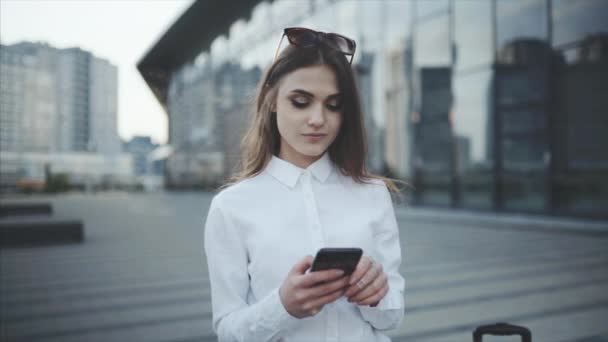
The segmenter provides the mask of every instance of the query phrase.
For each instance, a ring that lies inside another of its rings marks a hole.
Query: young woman
[[[369,174],[365,169],[366,147],[360,103],[350,62],[355,51],[355,41],[337,34],[319,32],[303,28],[291,28],[284,31],[290,43],[274,62],[263,78],[258,91],[255,115],[243,142],[242,170],[212,201],[206,223],[205,244],[212,294],[213,328],[221,341],[390,341],[384,332],[399,325],[404,313],[404,280],[399,273],[401,258],[399,235],[390,193],[398,190],[390,180]],[[337,270],[308,272],[316,252],[322,247],[357,247],[365,251],[353,274],[348,276]]]

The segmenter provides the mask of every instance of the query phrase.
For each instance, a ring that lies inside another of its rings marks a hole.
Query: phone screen
[[[353,273],[362,255],[362,249],[358,248],[322,248],[317,253],[310,271],[318,271],[330,269],[340,269],[344,271],[346,276]]]

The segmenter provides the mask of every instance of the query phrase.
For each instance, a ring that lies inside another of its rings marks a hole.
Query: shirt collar
[[[295,186],[300,176],[308,169],[316,179],[321,182],[325,182],[331,173],[332,167],[332,163],[327,152],[326,152],[321,158],[310,165],[307,169],[303,169],[291,163],[273,155],[266,168],[266,171],[275,178],[292,189]]]

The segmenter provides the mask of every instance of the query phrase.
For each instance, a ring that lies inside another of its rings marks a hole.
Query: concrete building
[[[0,149],[3,154],[10,152],[25,157],[18,159],[10,158],[5,160],[8,164],[18,163],[8,168],[16,172],[11,173],[4,169],[1,185],[3,189],[14,189],[17,180],[21,177],[27,177],[26,167],[18,164],[29,158],[24,156],[31,153],[42,153],[56,156],[73,155],[74,152],[83,153],[98,153],[111,165],[121,157],[122,150],[117,131],[117,68],[106,60],[95,57],[91,53],[78,48],[58,49],[44,43],[21,42],[17,44],[0,46],[0,68],[1,72],[0,99],[0,119],[1,127]]]
[[[2,108],[0,112],[3,134],[1,146],[2,150],[15,151],[49,152],[58,151],[56,140],[56,127],[58,115],[57,103],[58,99],[55,92],[55,72],[57,60],[57,51],[48,45],[28,43],[22,43],[9,46],[0,46],[2,78],[1,98]]]
[[[87,150],[109,156],[118,154],[122,152],[122,148],[117,128],[118,128],[117,116],[118,108],[118,72],[116,67],[106,60],[91,57],[89,67],[90,82],[89,87],[89,134],[87,144]]]
[[[94,57],[91,53],[78,48],[58,49],[43,43],[25,42],[1,47],[2,87],[2,121],[4,131],[2,149],[9,151],[47,152],[60,151],[98,151],[108,154],[120,153],[120,142],[117,132],[117,68],[106,60]]]
[[[0,170],[1,178],[0,191],[5,192],[29,190],[39,191],[45,189],[45,184],[49,181],[48,177],[60,175],[65,177],[71,188],[86,190],[118,188],[132,188],[136,182],[134,175],[132,156],[126,153],[118,154],[108,157],[97,153],[83,152],[72,152],[50,153],[31,152],[19,153],[7,151],[3,151],[0,155]]]
[[[174,188],[212,186],[219,183],[223,173],[223,155],[221,138],[223,134],[219,113],[215,109],[218,99],[214,73],[208,72],[210,65],[206,63],[200,66],[191,66],[184,68],[175,74],[170,86],[167,107],[170,114],[170,131],[169,140],[173,149],[173,155],[169,157],[167,168],[168,186]]]
[[[238,168],[238,164],[241,156],[241,142],[249,123],[250,119],[253,114],[254,102],[254,91],[261,76],[261,70],[255,67],[248,70],[241,69],[240,65],[231,63],[225,63],[217,73],[217,87],[220,92],[218,95],[218,101],[216,109],[221,120],[222,130],[225,133],[221,135],[222,143],[222,150],[224,154],[223,176],[223,180],[227,180]]]
[[[124,144],[124,151],[132,155],[134,164],[133,166],[135,175],[138,176],[143,175],[149,173],[147,160],[150,153],[159,147],[159,145],[152,142],[151,137],[147,136],[135,136],[129,141]]]
[[[412,56],[411,45],[404,43],[396,45],[390,52],[387,63],[389,71],[386,76],[386,112],[385,159],[389,174],[402,179],[411,179],[411,165],[410,161],[411,157],[411,122],[410,117],[412,112],[411,91],[411,81]]]

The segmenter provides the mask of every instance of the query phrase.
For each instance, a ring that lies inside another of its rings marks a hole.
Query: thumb
[[[307,269],[311,267],[313,261],[313,257],[311,255],[307,255],[307,256],[294,265],[291,271],[289,272],[292,274],[300,275],[305,273]]]

